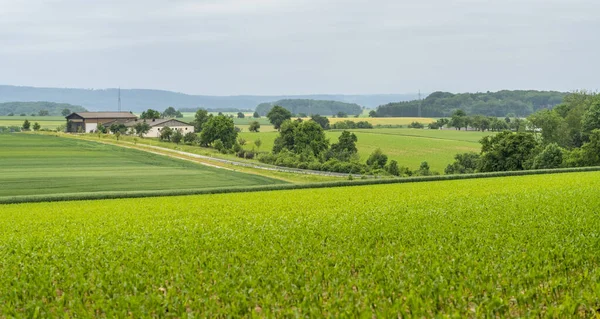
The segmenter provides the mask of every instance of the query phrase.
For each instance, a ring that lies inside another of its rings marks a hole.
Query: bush
[[[425,128],[424,127],[424,125],[422,123],[418,122],[413,122],[407,126],[410,128],[421,129]]]

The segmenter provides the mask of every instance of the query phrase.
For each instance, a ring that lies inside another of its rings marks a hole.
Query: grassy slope
[[[213,168],[140,151],[126,149],[119,147],[78,140],[45,135],[23,134],[0,134],[0,164],[0,186],[0,196],[108,191],[152,190],[169,189],[204,188],[232,186],[259,185],[278,183],[282,181],[259,176]]]
[[[381,148],[390,160],[396,160],[402,166],[406,166],[412,169],[417,169],[422,161],[427,161],[432,170],[436,170],[442,173],[446,166],[453,161],[454,155],[466,152],[480,152],[479,139],[491,133],[471,132],[448,130],[389,129],[371,129],[369,130],[352,130],[358,137],[357,147],[362,161],[366,161],[369,155],[377,148]],[[277,132],[254,133],[242,132],[240,136],[247,140],[246,148],[252,148],[255,139],[260,138],[262,142],[261,150],[272,150],[273,143],[278,134]],[[341,132],[337,131],[327,131],[327,136],[332,144],[336,142]]]
[[[0,313],[27,317],[83,314],[108,317],[141,316],[243,316],[372,317],[432,317],[436,315],[455,317],[592,317],[598,305],[600,274],[600,201],[596,193],[600,186],[600,172],[405,184],[240,194],[12,205],[3,206],[0,212],[0,271]]]

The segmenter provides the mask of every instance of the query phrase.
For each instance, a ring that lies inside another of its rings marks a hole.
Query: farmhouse
[[[137,119],[137,116],[129,112],[76,112],[66,116],[67,122],[67,132],[73,133],[84,132],[92,132],[96,131],[98,124],[103,124],[116,121],[132,121]]]
[[[194,132],[194,126],[188,123],[175,119],[169,118],[164,119],[155,119],[139,120],[137,119],[126,122],[124,125],[131,129],[137,124],[142,121],[147,123],[150,127],[150,131],[143,136],[145,137],[159,137],[162,129],[165,127],[168,127],[174,130],[179,130],[184,134],[188,132]]]

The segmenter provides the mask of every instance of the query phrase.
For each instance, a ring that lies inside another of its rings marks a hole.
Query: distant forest
[[[255,108],[259,115],[264,116],[276,105],[283,107],[293,114],[298,114],[302,113],[308,115],[314,114],[325,115],[335,115],[341,112],[350,115],[356,115],[362,113],[362,108],[360,105],[353,103],[347,103],[335,101],[303,99],[286,99],[268,103],[261,103]]]
[[[56,116],[62,116],[63,110],[67,109],[72,112],[80,112],[87,111],[86,109],[80,106],[63,103],[45,102],[8,102],[6,103],[0,103],[0,116],[18,116],[22,114],[29,115],[33,114],[37,115]]]
[[[406,101],[416,98],[416,94],[382,94],[360,95],[324,94],[310,95],[280,95],[276,96],[260,95],[220,96],[193,95],[161,90],[135,89],[121,89],[121,110],[126,111],[141,112],[150,108],[160,110],[170,107],[177,109],[193,108],[216,109],[254,109],[257,104],[284,99],[301,99],[330,100],[357,104],[371,108],[394,101]],[[91,111],[117,111],[119,89],[85,89],[63,88],[43,88],[0,85],[0,103],[16,101],[22,102],[43,101],[80,105]]]
[[[490,116],[503,117],[511,113],[517,116],[526,116],[535,112],[541,109],[548,109],[560,104],[568,93],[549,91],[512,91],[504,90],[498,92],[476,93],[466,93],[456,94],[445,92],[434,92],[421,101],[417,100],[402,102],[391,103],[379,106],[373,115],[377,117],[415,117],[419,116],[419,105],[421,104],[422,111],[421,112],[422,117],[446,117],[451,115],[456,110],[460,109],[464,111],[468,114],[478,114]]]

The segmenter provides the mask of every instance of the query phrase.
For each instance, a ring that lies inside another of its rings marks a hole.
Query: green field
[[[8,317],[254,317],[502,317],[593,317],[600,306],[600,202],[600,173],[592,172],[437,182],[237,194],[8,205],[0,206],[0,315]]]
[[[198,164],[120,147],[85,141],[52,136],[52,135],[18,134],[0,134],[0,197],[7,196],[112,191],[130,191],[209,188],[273,184],[281,181],[260,176],[203,166]]]
[[[483,137],[493,133],[485,132],[446,130],[404,129],[365,129],[363,130],[349,130],[356,134],[358,138],[357,146],[362,162],[366,161],[368,157],[375,149],[380,148],[392,160],[398,161],[399,165],[413,169],[417,169],[422,161],[427,161],[432,170],[442,173],[448,164],[452,163],[456,154],[467,152],[480,152],[481,146],[478,141]],[[278,136],[278,132],[265,132],[257,133],[243,132],[239,135],[247,141],[246,148],[251,149],[255,140],[259,138],[262,142],[260,151],[268,151],[272,149],[274,140]],[[331,143],[336,143],[341,131],[327,131],[326,134]]]
[[[67,124],[65,117],[59,116],[31,116],[0,116],[0,126],[13,126],[22,127],[24,121],[29,120],[32,126],[36,121],[40,124],[42,129],[56,129],[58,126]]]

